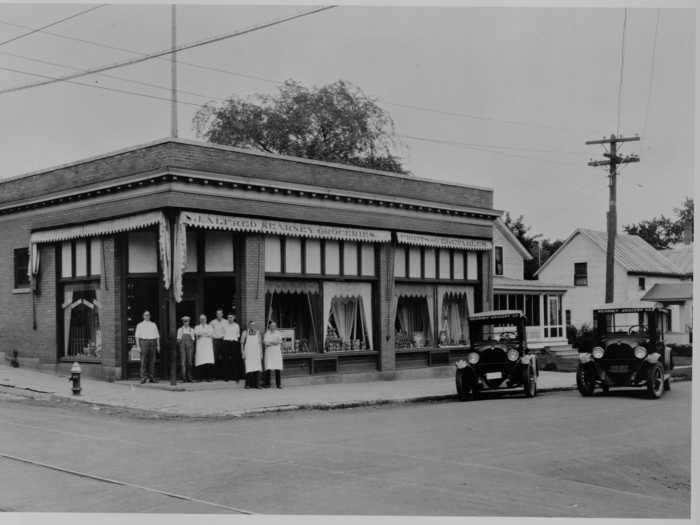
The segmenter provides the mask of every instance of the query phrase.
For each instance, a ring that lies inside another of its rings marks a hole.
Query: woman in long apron
[[[200,324],[194,329],[196,340],[195,361],[195,365],[197,372],[197,377],[201,380],[212,381],[214,361],[213,340],[213,328],[207,323],[207,319],[205,315],[200,315]]]
[[[260,384],[260,374],[262,370],[262,336],[256,328],[254,321],[249,321],[247,329],[242,336],[243,358],[245,363],[246,379],[245,388],[262,388]]]
[[[281,372],[283,368],[283,364],[281,348],[282,337],[274,321],[270,321],[268,329],[264,336],[264,367],[266,376],[265,387],[268,388],[271,386],[271,375],[274,370],[275,373],[275,380],[277,388],[282,388],[281,383]]]

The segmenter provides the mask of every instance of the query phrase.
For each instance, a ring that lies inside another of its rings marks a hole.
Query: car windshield
[[[509,319],[500,319],[498,320],[471,321],[470,331],[473,343],[488,342],[495,342],[520,341],[516,321]]]
[[[598,333],[603,336],[624,336],[629,335],[647,337],[649,334],[651,323],[651,312],[645,311],[639,311],[635,312],[599,312],[596,317]]]

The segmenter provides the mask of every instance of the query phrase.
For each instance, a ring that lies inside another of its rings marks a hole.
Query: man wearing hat
[[[184,382],[192,382],[192,372],[195,343],[194,329],[190,325],[190,317],[185,315],[181,318],[182,322],[182,326],[178,329],[176,338],[180,355],[180,361],[182,378]]]

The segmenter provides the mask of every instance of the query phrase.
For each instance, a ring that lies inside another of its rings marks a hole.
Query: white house
[[[524,261],[532,259],[532,255],[528,252],[501,219],[494,221],[493,240],[493,267],[494,309],[499,310],[515,309],[522,310],[527,318],[527,331],[528,345],[533,348],[558,347],[567,344],[565,325],[563,321],[563,311],[566,306],[565,298],[570,285],[562,284],[552,284],[537,280],[524,280]]]
[[[605,303],[605,277],[607,233],[585,229],[576,229],[562,245],[538,270],[535,274],[541,280],[572,286],[567,295],[567,306],[565,310],[565,322],[579,328],[585,324],[592,325],[592,305]],[[655,285],[677,284],[687,282],[688,276],[675,263],[638,236],[626,234],[618,234],[616,240],[614,274],[615,278],[614,295],[614,302],[637,301],[644,299]],[[680,329],[688,312],[682,312],[674,327]]]

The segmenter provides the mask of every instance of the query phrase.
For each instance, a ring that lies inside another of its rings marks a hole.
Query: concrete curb
[[[68,405],[75,404],[92,407],[105,413],[116,412],[138,418],[168,420],[208,420],[235,419],[245,417],[255,417],[286,412],[301,411],[326,411],[378,406],[403,405],[457,400],[457,393],[419,396],[394,399],[384,399],[353,401],[342,401],[336,402],[277,405],[223,413],[195,414],[146,409],[114,404],[105,404],[74,397],[61,396],[51,392],[45,392],[14,385],[0,384],[0,387],[12,388],[13,392],[24,397],[44,401],[50,400]],[[545,393],[576,390],[576,385],[564,387],[539,388],[538,393]],[[36,398],[32,394],[41,394],[42,398]]]

